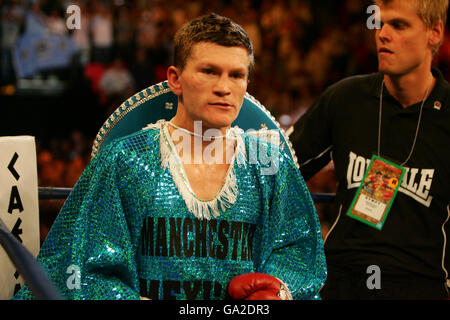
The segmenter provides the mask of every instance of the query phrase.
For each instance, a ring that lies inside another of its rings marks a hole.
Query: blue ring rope
[[[54,187],[39,187],[39,200],[60,199],[66,199],[72,190],[72,188]],[[335,193],[312,193],[311,195],[314,202],[319,204],[326,203],[333,203],[335,199]]]

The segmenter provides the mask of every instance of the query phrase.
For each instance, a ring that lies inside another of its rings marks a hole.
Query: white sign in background
[[[0,217],[11,232],[15,234],[26,248],[36,257],[40,246],[39,219],[38,192],[36,151],[35,139],[31,136],[14,136],[10,137],[0,137]],[[17,270],[2,247],[0,247],[0,300],[10,299],[18,285],[23,286],[24,281],[22,276],[19,276]]]

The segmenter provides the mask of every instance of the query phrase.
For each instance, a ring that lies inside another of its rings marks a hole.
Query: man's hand
[[[237,276],[232,279],[228,287],[228,292],[231,298],[238,300],[285,300],[292,299],[288,290],[284,283],[277,278],[263,273],[249,273]]]

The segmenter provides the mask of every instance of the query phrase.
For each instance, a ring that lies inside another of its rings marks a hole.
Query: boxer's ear
[[[180,69],[174,66],[170,66],[167,71],[167,74],[168,84],[171,90],[179,97],[182,93],[182,87],[180,81],[180,77],[181,73]]]

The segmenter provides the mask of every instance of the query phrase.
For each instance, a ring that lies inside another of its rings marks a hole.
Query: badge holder
[[[381,230],[384,224],[390,209],[395,198],[399,187],[405,173],[405,169],[399,165],[375,155],[374,154],[362,182],[348,211],[347,215],[366,224],[379,230]]]

